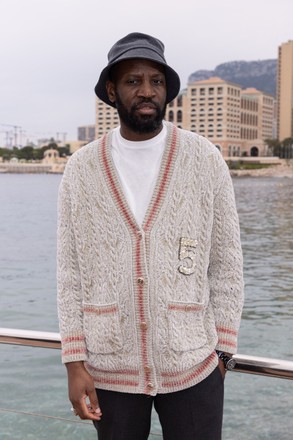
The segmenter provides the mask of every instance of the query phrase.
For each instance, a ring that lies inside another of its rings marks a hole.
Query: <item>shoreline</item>
[[[267,166],[269,167],[252,169],[230,169],[230,173],[231,177],[278,177],[293,178],[293,159],[279,159],[278,163]],[[64,170],[64,164],[46,164],[40,163],[36,164],[28,163],[17,164],[5,163],[0,163],[0,175],[3,174],[62,174]]]
[[[237,169],[239,170],[230,169],[230,173],[232,177],[278,177],[293,178],[293,159],[288,160],[284,160],[279,164],[270,166],[266,168],[252,169]]]

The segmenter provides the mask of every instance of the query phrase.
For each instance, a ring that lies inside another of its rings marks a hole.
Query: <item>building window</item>
[[[177,112],[177,122],[180,122],[181,124],[182,120],[182,112],[183,111],[179,110]]]
[[[169,110],[168,117],[169,121],[172,122],[174,121],[174,114],[172,110],[170,112]]]
[[[205,95],[205,88],[200,88],[200,95]]]

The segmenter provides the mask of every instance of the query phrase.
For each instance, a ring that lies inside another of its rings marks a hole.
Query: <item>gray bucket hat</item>
[[[98,97],[107,104],[115,108],[115,103],[111,102],[108,97],[106,89],[106,83],[109,78],[110,69],[116,64],[122,61],[130,59],[144,59],[153,61],[160,64],[165,67],[165,72],[167,92],[167,103],[171,102],[178,94],[180,90],[180,80],[178,75],[171,67],[167,65],[164,55],[164,44],[158,39],[146,34],[134,32],[129,34],[115,43],[108,53],[108,64],[101,72],[99,80],[95,87],[95,92]]]

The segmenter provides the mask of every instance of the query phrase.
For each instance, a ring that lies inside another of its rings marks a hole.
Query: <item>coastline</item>
[[[272,160],[268,161],[264,157],[260,163],[268,162],[268,166],[266,167],[251,169],[236,169],[230,168],[230,173],[232,177],[280,177],[293,178],[293,159],[276,159],[275,163],[272,163]],[[31,173],[42,174],[62,174],[65,167],[65,163],[59,164],[29,163],[0,163],[0,174],[8,173],[10,174],[14,173],[23,174]],[[231,159],[225,158],[226,162],[232,161]],[[246,158],[245,162],[254,162],[251,160],[247,160]]]
[[[61,174],[64,172],[65,164],[63,163],[60,164],[56,163],[16,163],[2,162],[0,165],[0,174]]]
[[[265,168],[253,169],[230,169],[230,173],[232,177],[278,177],[293,178],[293,159],[282,159],[279,164],[269,166]]]

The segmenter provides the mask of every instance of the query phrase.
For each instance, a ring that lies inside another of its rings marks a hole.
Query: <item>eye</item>
[[[163,85],[164,84],[164,80],[162,79],[153,79],[153,83],[156,85]]]
[[[128,79],[127,82],[127,84],[134,85],[138,84],[139,81],[136,79]]]

